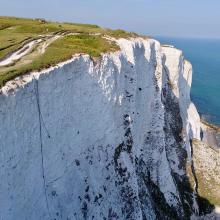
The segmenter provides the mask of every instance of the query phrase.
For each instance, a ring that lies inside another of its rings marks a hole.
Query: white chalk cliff
[[[190,99],[190,90],[192,78],[192,68],[190,63],[185,60],[181,51],[169,46],[161,46],[159,42],[151,39],[136,38],[131,40],[123,39],[117,40],[121,50],[117,52],[104,54],[100,59],[94,62],[88,55],[76,55],[72,59],[53,68],[40,72],[31,73],[8,82],[0,91],[0,219],[9,220],[55,219],[76,220],[86,219],[103,220],[130,219],[134,220],[171,219],[187,219],[198,216],[200,211],[195,190],[191,188],[186,175],[186,162],[191,160],[191,142],[193,138],[200,140],[200,118],[194,105]]]

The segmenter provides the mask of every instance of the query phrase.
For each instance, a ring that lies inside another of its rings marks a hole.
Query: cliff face
[[[190,63],[184,60],[182,52],[172,47],[162,47],[157,41],[138,38],[132,40],[120,39],[118,43],[122,51],[103,55],[96,63],[86,55],[80,55],[56,67],[40,73],[33,73],[16,79],[8,83],[1,89],[0,100],[0,168],[0,213],[1,219],[117,219],[188,219],[192,215],[196,216],[199,212],[196,195],[196,189],[192,189],[186,174],[187,159],[193,169],[191,146],[192,138],[200,140],[200,119],[196,109],[190,99],[190,89],[192,77],[192,69]]]

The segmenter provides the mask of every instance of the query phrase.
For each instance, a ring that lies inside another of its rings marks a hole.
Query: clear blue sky
[[[147,0],[0,0],[0,15],[7,15],[23,17],[42,17],[50,20],[89,23],[97,24],[104,27],[115,28],[121,28],[130,31],[134,31],[143,34],[147,34],[153,36],[168,36],[189,37],[212,38],[220,38],[220,0]]]

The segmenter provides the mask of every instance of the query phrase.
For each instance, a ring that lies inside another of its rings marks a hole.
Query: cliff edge
[[[97,220],[136,219],[179,219],[202,218],[209,213],[214,213],[214,206],[207,200],[199,195],[197,178],[195,168],[193,145],[194,140],[201,141],[201,133],[200,118],[195,106],[190,99],[190,90],[192,79],[192,68],[190,63],[185,60],[181,51],[170,46],[162,46],[156,40],[137,37],[128,39],[122,39],[108,38],[119,46],[121,50],[102,54],[99,59],[94,61],[89,55],[78,54],[67,61],[49,69],[20,76],[6,83],[0,90],[0,168],[0,219],[8,220],[19,219],[92,219]]]

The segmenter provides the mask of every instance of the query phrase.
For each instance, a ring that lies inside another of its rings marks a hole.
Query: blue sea
[[[195,104],[202,118],[206,119],[207,121],[216,125],[220,126],[220,40],[210,39],[187,39],[160,37],[155,37],[163,44],[170,44],[182,50],[185,58],[191,62],[193,67],[193,79],[191,91],[191,99]]]

